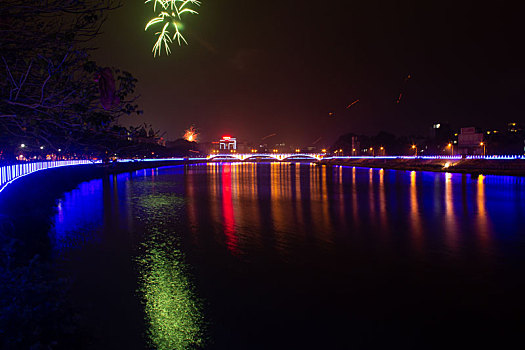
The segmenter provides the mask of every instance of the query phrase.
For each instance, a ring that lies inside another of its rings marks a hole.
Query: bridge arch
[[[321,159],[316,155],[308,154],[290,154],[292,155],[288,155],[282,158],[282,160],[286,160],[303,159],[313,160],[317,160]]]
[[[245,160],[250,160],[263,159],[261,160],[267,159],[280,160],[277,156],[269,154],[255,154],[251,155],[248,155],[242,159]]]
[[[217,155],[212,155],[207,158],[209,160],[224,159],[239,160],[243,160],[239,155],[233,154],[219,154]]]

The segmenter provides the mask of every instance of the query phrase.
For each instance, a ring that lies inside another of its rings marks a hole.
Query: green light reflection
[[[138,219],[144,223],[146,234],[140,250],[140,255],[137,259],[140,277],[139,288],[143,301],[147,328],[147,334],[151,347],[159,350],[170,349],[192,349],[204,346],[204,323],[201,304],[188,277],[183,254],[178,248],[177,235],[173,228],[173,221],[177,220],[177,214],[183,213],[183,198],[170,194],[141,195],[135,199]]]

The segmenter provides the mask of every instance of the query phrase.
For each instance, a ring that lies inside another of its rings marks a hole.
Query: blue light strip
[[[57,161],[41,162],[18,164],[6,166],[0,168],[0,193],[5,189],[7,185],[18,179],[35,172],[47,169],[60,167],[67,166],[99,163],[101,161],[81,160],[69,160],[65,161]]]
[[[41,170],[66,166],[101,163],[101,161],[83,160],[69,160],[65,161],[57,161],[41,162],[18,164],[0,167],[0,193],[11,183],[17,179]],[[360,159],[412,159],[433,160],[437,159],[450,160],[461,160],[462,156],[369,156],[326,156],[321,159],[337,159],[341,160]],[[117,161],[121,163],[134,162],[145,162],[192,161],[201,161],[205,162],[213,159],[204,158],[163,158],[141,159],[121,159]],[[490,155],[488,156],[466,156],[466,159],[506,160],[525,160],[525,156],[521,155]],[[229,156],[223,159],[231,159],[231,155],[210,155],[215,159],[222,159],[222,156]],[[286,154],[298,158],[304,156],[304,154]],[[268,154],[272,156],[280,156],[277,154]]]
[[[58,161],[34,162],[0,167],[0,192],[2,192],[9,184],[18,179],[38,171],[65,166],[81,165],[90,164],[101,163],[100,159],[96,161],[88,160],[70,160],[66,161]],[[206,161],[206,158],[155,158],[151,159],[119,159],[118,163],[139,162],[152,162],[175,161],[181,161],[188,160],[193,161],[197,160]]]

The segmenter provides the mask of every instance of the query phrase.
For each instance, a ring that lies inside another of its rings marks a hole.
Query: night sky
[[[152,32],[142,30],[153,13],[141,0],[127,0],[123,8],[109,14],[102,37],[96,41],[98,63],[131,71],[139,80],[140,103],[145,115],[130,120],[131,125],[146,122],[167,133],[168,139],[177,139],[192,123],[200,130],[202,141],[209,141],[229,133],[243,140],[256,142],[265,135],[277,133],[269,142],[307,145],[322,136],[322,144],[327,147],[338,136],[347,132],[374,134],[382,130],[403,134],[428,135],[433,122],[450,122],[453,127],[472,126],[502,128],[506,121],[524,121],[525,63],[522,52],[524,25],[521,21],[525,10],[500,2],[458,1],[303,1],[203,0],[197,16],[186,16],[184,32],[190,46],[172,46],[172,55],[153,58],[151,49],[155,39]],[[361,100],[347,110],[346,106],[357,99]],[[401,91],[403,96],[399,104],[395,102]]]

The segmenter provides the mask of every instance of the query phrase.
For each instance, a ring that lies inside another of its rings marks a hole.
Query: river
[[[207,163],[142,170],[83,183],[59,199],[53,229],[49,232],[57,274],[72,280],[69,301],[78,314],[81,331],[89,335],[88,348],[157,349],[337,349],[464,347],[492,344],[499,347],[523,333],[525,324],[525,285],[522,278],[525,265],[525,178],[433,173],[275,162],[271,163]]]

